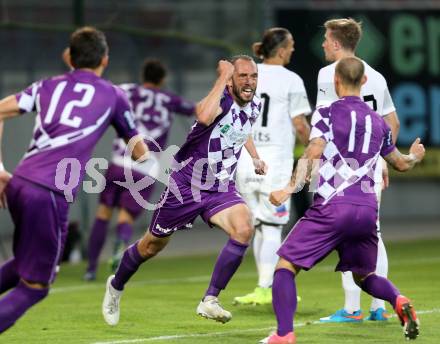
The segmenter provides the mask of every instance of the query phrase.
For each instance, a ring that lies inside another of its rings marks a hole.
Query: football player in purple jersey
[[[148,147],[137,133],[127,97],[121,89],[100,77],[108,63],[108,47],[103,33],[91,27],[83,27],[71,34],[69,47],[70,62],[74,69],[67,73],[36,82],[23,91],[0,100],[0,125],[3,126],[3,120],[30,112],[36,112],[35,126],[30,146],[11,177],[4,169],[0,173],[0,197],[4,207],[6,200],[14,225],[13,257],[0,267],[0,293],[5,293],[0,300],[0,333],[12,326],[28,309],[46,297],[55,277],[56,267],[63,250],[66,238],[69,203],[73,201],[85,172],[85,167],[96,144],[110,125],[114,127],[119,135],[125,139],[133,149],[132,158],[147,159]]]
[[[273,292],[273,305],[278,325],[276,333],[263,340],[262,343],[275,344],[294,344],[296,340],[294,332],[293,321],[297,303],[296,277],[301,270],[308,270],[321,261],[335,249],[340,256],[336,271],[351,271],[356,282],[362,290],[371,295],[388,301],[395,310],[403,326],[406,339],[416,339],[419,332],[419,321],[410,300],[401,294],[397,288],[387,279],[375,274],[378,244],[376,225],[378,203],[374,188],[374,169],[381,155],[394,168],[400,171],[410,170],[424,158],[425,150],[419,139],[414,140],[408,155],[401,154],[393,142],[391,129],[381,116],[372,110],[360,97],[361,86],[366,80],[363,62],[355,57],[348,57],[340,60],[336,66],[334,80],[336,91],[339,99],[327,107],[318,107],[312,117],[312,127],[309,144],[288,186],[284,189],[272,192],[270,196],[271,202],[275,205],[281,204],[293,193],[304,186],[306,180],[310,178],[312,168],[317,167],[317,187],[312,205],[303,217],[299,220],[278,251],[280,258],[274,275]],[[318,167],[312,163],[320,158]]]
[[[222,60],[218,65],[218,78],[206,97],[196,105],[196,121],[185,142],[175,156],[177,168],[171,173],[169,186],[162,195],[161,206],[154,212],[149,229],[142,238],[126,250],[116,273],[108,278],[102,309],[105,321],[110,325],[116,325],[119,321],[120,309],[119,305],[124,286],[142,263],[158,254],[168,243],[173,232],[191,228],[193,222],[199,215],[210,226],[217,226],[230,237],[217,259],[209,286],[196,311],[198,315],[224,323],[230,320],[232,315],[220,305],[218,297],[221,291],[225,288],[240,265],[253,234],[253,229],[251,212],[237,191],[234,181],[236,167],[243,145],[253,159],[256,174],[265,174],[266,165],[260,160],[251,136],[252,125],[256,120],[260,110],[260,103],[255,94],[258,77],[257,66],[250,56],[240,55],[233,58],[230,62]]]
[[[142,84],[125,84],[119,85],[126,93],[134,112],[136,127],[140,134],[144,136],[146,140],[151,153],[148,163],[140,164],[132,164],[131,169],[134,182],[138,182],[147,176],[152,177],[145,188],[139,192],[143,200],[149,200],[154,190],[154,183],[159,165],[160,153],[164,150],[174,117],[174,113],[190,116],[194,113],[195,105],[179,96],[162,89],[165,82],[166,68],[159,60],[148,59],[143,63],[142,74]],[[116,269],[119,263],[121,253],[128,245],[133,233],[133,224],[144,209],[143,205],[136,201],[129,190],[124,186],[114,182],[124,180],[124,173],[126,143],[121,139],[117,138],[113,144],[112,160],[105,177],[106,181],[105,188],[101,194],[95,220],[88,243],[88,266],[83,280],[95,280],[99,256],[103,247],[114,207],[118,209],[116,232],[117,238],[114,247],[114,254],[111,260],[112,269]]]

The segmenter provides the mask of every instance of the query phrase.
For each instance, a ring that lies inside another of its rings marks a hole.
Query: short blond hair
[[[343,18],[339,19],[333,19],[329,20],[324,23],[324,27],[331,32],[332,37],[336,40],[341,44],[343,48],[354,52],[361,38],[362,34],[362,22],[357,22],[351,18]]]
[[[349,88],[360,88],[362,84],[362,79],[365,72],[365,68],[363,62],[359,58],[355,57],[347,57],[340,59],[335,68],[335,74],[340,78],[343,85]]]

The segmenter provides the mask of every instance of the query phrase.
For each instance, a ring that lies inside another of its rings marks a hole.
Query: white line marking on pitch
[[[232,334],[252,332],[270,331],[275,329],[275,327],[270,327],[264,328],[260,328],[248,329],[239,329],[227,331],[195,334],[191,334],[173,335],[152,337],[120,340],[100,342],[94,342],[91,344],[126,344],[156,341],[176,339],[195,338],[223,336]],[[309,325],[324,325],[326,324],[319,321],[311,321],[305,322],[295,324],[295,327],[303,327]],[[417,314],[423,314],[440,313],[440,309],[436,308],[437,309],[417,311]],[[391,316],[396,318],[396,315]]]

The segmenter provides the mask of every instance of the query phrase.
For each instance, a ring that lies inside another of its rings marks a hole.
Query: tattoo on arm
[[[401,153],[398,149],[394,149],[394,150],[383,158],[395,169],[399,171],[405,171],[409,170],[413,168],[417,162],[417,161],[416,157],[412,154],[410,154],[406,155]]]

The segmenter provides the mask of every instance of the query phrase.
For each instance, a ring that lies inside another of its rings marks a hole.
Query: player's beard
[[[253,98],[255,94],[255,88],[252,87],[248,85],[246,85],[242,87],[237,87],[233,82],[232,89],[233,93],[238,100],[239,100],[241,104],[238,105],[244,106],[245,104],[250,102]],[[242,96],[243,89],[247,89],[248,88],[252,90],[252,91],[250,95],[248,97],[244,98]]]

